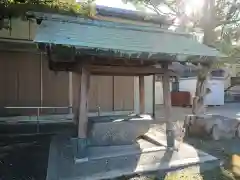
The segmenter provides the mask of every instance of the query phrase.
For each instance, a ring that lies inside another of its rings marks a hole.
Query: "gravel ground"
[[[1,140],[0,149],[0,180],[45,180],[48,156],[49,146],[49,137],[34,137],[26,140],[26,138],[21,138]]]
[[[240,178],[235,178],[231,170],[231,156],[236,153],[240,153],[240,140],[236,139],[231,140],[227,140],[215,141],[208,139],[190,138],[186,138],[185,141],[186,142],[190,144],[196,148],[201,150],[214,156],[218,158],[223,161],[223,166],[219,168],[218,168],[202,173],[202,176],[204,180],[236,180]]]
[[[199,176],[190,177],[186,178],[180,174],[180,176],[173,173],[175,178],[172,179],[170,176],[165,176],[156,178],[156,176],[152,177],[140,176],[142,177],[135,177],[135,179],[148,179],[169,180],[184,179],[188,180],[192,179],[199,180],[203,179],[204,180],[240,180],[240,177],[235,177],[231,171],[231,156],[234,154],[240,154],[240,140],[238,139],[228,140],[214,141],[210,139],[202,139],[195,137],[196,138],[190,137],[192,138],[185,138],[185,142],[190,144],[196,148],[201,150],[214,156],[222,160],[223,162],[223,166],[203,173]],[[226,117],[240,119],[240,103],[230,103],[223,106],[211,107],[207,107],[207,113],[212,114],[217,114]],[[191,114],[191,108],[174,107],[172,108],[171,119],[175,122],[179,122],[176,124],[181,125],[183,122],[186,114]],[[164,127],[164,109],[162,105],[157,106],[156,113],[157,120],[163,123],[163,129]]]
[[[166,175],[160,175],[162,176],[157,175],[145,176],[138,176],[131,178],[121,178],[121,180],[125,179],[132,180],[186,180],[240,180],[240,178],[234,177],[233,173],[231,171],[231,164],[230,166],[231,155],[238,152],[240,153],[239,148],[240,150],[240,140],[235,139],[233,140],[228,140],[218,141],[218,142],[207,139],[201,140],[198,138],[189,138],[184,141],[192,145],[197,148],[202,150],[220,159],[224,162],[223,166],[207,171],[204,172],[200,174],[192,174],[191,171],[185,170],[176,172],[172,172]]]

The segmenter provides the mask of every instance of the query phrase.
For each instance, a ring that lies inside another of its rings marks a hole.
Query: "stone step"
[[[89,138],[90,145],[97,146],[118,145],[127,145],[131,144],[136,141],[136,139],[144,134],[149,130],[150,126],[153,121],[152,117],[149,115],[137,115],[131,116],[123,115],[119,115],[117,116],[107,116],[93,117],[89,117],[89,125],[90,123],[89,129],[88,140]]]

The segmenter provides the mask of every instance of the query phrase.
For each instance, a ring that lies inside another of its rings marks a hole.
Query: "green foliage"
[[[95,15],[95,7],[92,6],[91,3],[94,0],[89,0],[83,3],[76,3],[75,1],[71,0],[3,0],[0,4],[0,17],[15,17],[24,16],[27,11],[43,12],[50,13],[54,13],[70,15],[75,15],[90,16],[90,17]]]
[[[238,63],[238,59],[240,56],[240,46],[238,45],[232,45],[232,42],[229,41],[225,39],[224,39],[220,40],[221,41],[215,43],[215,48],[217,49],[224,54],[228,56],[226,58],[222,58],[221,61],[223,63]]]

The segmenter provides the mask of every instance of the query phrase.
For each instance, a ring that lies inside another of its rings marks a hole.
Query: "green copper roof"
[[[154,27],[146,26],[141,26],[93,20],[82,20],[80,21],[65,22],[57,20],[43,20],[39,28],[34,41],[38,43],[63,44],[63,45],[74,46],[81,49],[80,52],[102,55],[101,54],[114,56],[134,58],[166,60],[166,57],[175,57],[179,55],[208,56],[220,57],[221,55],[218,51],[197,42],[186,36],[186,34],[179,34],[169,31]]]

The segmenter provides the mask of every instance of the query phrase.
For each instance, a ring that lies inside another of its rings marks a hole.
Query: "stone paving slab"
[[[197,171],[202,171],[204,167],[212,168],[219,165],[218,159],[210,155],[201,152],[187,146],[182,146],[180,151],[170,151],[162,145],[153,143],[143,139],[137,141],[133,146],[112,146],[90,147],[87,157],[83,159],[78,159],[74,156],[70,141],[65,138],[54,138],[51,144],[49,159],[48,176],[47,180],[52,180],[56,179],[65,180],[92,180],[109,179],[119,177],[126,175],[143,174],[149,172],[153,172],[157,171],[163,173],[181,168],[192,167],[194,166]],[[158,140],[159,137],[155,136]],[[165,135],[158,135],[161,136]]]

